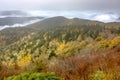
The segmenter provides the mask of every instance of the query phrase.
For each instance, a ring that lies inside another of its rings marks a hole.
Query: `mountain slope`
[[[10,28],[5,29],[1,31],[0,32],[0,69],[1,67],[0,74],[2,79],[5,77],[27,71],[34,72],[44,72],[48,71],[49,72],[54,71],[58,75],[61,77],[65,78],[67,80],[79,80],[81,79],[88,80],[90,76],[93,79],[99,70],[105,74],[108,75],[113,74],[115,73],[110,70],[115,70],[115,72],[118,73],[120,66],[118,65],[113,66],[111,67],[117,68],[118,66],[118,69],[112,69],[108,67],[112,66],[110,64],[110,63],[112,59],[114,65],[119,63],[119,57],[120,35],[120,31],[119,33],[120,27],[119,29],[120,25],[119,23],[104,23],[96,21],[93,21],[75,18],[71,19],[64,18],[59,16],[60,17],[55,17],[46,19],[36,23],[24,27]],[[104,64],[103,64],[99,62],[104,61]],[[105,59],[109,56],[109,60]],[[116,76],[115,77],[120,76],[117,73]],[[10,72],[10,70],[12,70],[15,72]],[[8,72],[6,74],[2,74],[6,72]],[[57,66],[57,65],[61,65],[62,66]],[[115,55],[112,53],[116,53]],[[113,79],[111,78],[111,80],[115,80]],[[91,71],[87,70],[90,69]],[[116,59],[113,58],[116,57]]]
[[[5,29],[1,31],[0,32],[0,37],[1,35],[0,42],[1,40],[0,46],[7,45],[8,45],[19,40],[21,38],[27,35],[32,32],[39,32],[44,29],[59,27],[68,26],[88,26],[86,27],[93,29],[96,25],[97,27],[95,28],[99,28],[98,26],[100,26],[101,30],[102,28],[101,27],[104,27],[104,25],[107,30],[107,26],[108,27],[112,25],[111,23],[106,24],[101,22],[95,21],[86,20],[77,18],[69,19],[68,19],[64,17],[58,16],[60,17],[55,17],[46,19],[36,23],[29,25],[25,27],[19,28],[11,28]],[[118,25],[119,27],[119,23],[114,23],[114,25]],[[13,39],[12,41],[9,39]],[[9,33],[9,37],[8,35]],[[89,26],[91,27],[88,27]]]

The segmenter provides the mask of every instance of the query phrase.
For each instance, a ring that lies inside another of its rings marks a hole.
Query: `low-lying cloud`
[[[2,30],[6,28],[15,27],[23,27],[37,22],[41,20],[39,19],[35,19],[37,20],[33,20],[26,22],[28,23],[18,24],[17,23],[13,25],[8,25],[0,26],[0,30]]]
[[[119,18],[119,16],[114,14],[99,14],[101,15],[97,15],[93,18],[96,20],[102,21],[105,22],[117,22]]]
[[[63,16],[69,18],[77,18],[86,19],[99,21],[107,23],[110,22],[120,22],[120,13],[116,12],[118,13],[114,12],[104,12],[90,11],[42,11],[39,10],[35,11],[26,11],[27,14],[30,14],[26,16],[31,17],[42,17],[46,18],[58,16]],[[35,20],[31,20],[27,22],[23,23],[16,23],[12,25],[8,25],[0,26],[0,30],[10,27],[24,27],[24,26],[32,24],[37,22],[41,20],[42,19],[33,19]],[[20,16],[21,15],[11,15],[5,16],[1,15],[0,18],[11,17],[25,17],[24,15]]]
[[[74,18],[75,17],[85,19],[94,20],[101,21],[106,23],[107,22],[119,22],[120,21],[119,18],[120,18],[119,13],[113,12],[104,12],[90,11],[29,11],[29,13],[33,16],[39,16],[50,17],[59,16],[63,16],[69,18]]]

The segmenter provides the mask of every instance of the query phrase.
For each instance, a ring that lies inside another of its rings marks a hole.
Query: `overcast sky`
[[[0,0],[0,10],[120,10],[120,0]]]

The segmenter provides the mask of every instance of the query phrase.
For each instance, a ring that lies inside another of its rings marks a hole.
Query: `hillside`
[[[58,27],[69,26],[75,26],[79,25],[77,26],[88,25],[98,25],[96,24],[101,25],[105,25],[101,22],[93,21],[81,19],[76,18],[72,19],[68,19],[63,17],[55,17],[53,18],[45,19],[45,20],[32,24],[25,27],[19,28],[20,27],[16,28],[11,28],[5,29],[1,31],[0,32],[0,37],[1,35],[0,41],[5,41],[1,43],[0,47],[2,45],[4,45],[2,43],[6,44],[6,42],[8,42],[12,43],[13,42],[7,40],[11,40],[9,38],[15,39],[15,41],[13,40],[11,41],[15,42],[16,41],[15,37],[19,39],[16,40],[18,40],[21,38],[15,34],[18,34],[17,30],[18,32],[19,30],[19,35],[21,35],[23,37],[22,35],[24,34],[29,35],[27,33],[29,32],[30,34],[32,29],[33,32],[39,31],[40,33],[40,29],[41,30],[45,28],[45,29],[50,28]],[[7,37],[7,39],[3,39],[6,38],[3,36],[8,36],[8,34],[12,34],[11,35],[10,37]],[[15,36],[12,35],[13,33],[14,35]],[[15,38],[12,38],[13,37]]]
[[[12,28],[8,28],[1,31],[0,32],[0,74],[0,78],[1,80],[5,77],[11,76],[15,74],[16,75],[25,72],[32,72],[30,73],[42,72],[46,73],[47,72],[55,72],[57,76],[62,78],[66,80],[81,80],[79,79],[88,80],[96,80],[97,77],[99,80],[103,79],[108,80],[119,80],[120,76],[119,75],[120,67],[119,63],[120,55],[119,47],[120,43],[120,23],[103,23],[101,22],[82,19],[77,18],[69,19],[59,16],[60,17],[56,17],[45,19],[41,21],[24,27]],[[10,71],[13,70],[13,72]],[[112,63],[113,65],[110,64]],[[100,76],[95,76],[98,75]]]

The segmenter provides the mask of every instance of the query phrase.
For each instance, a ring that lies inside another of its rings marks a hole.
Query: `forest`
[[[64,17],[59,16],[57,17],[49,18],[33,24],[24,27],[8,28],[0,31],[0,80],[120,80],[120,22],[105,23],[97,21],[94,21],[76,18],[70,19],[68,19]]]

